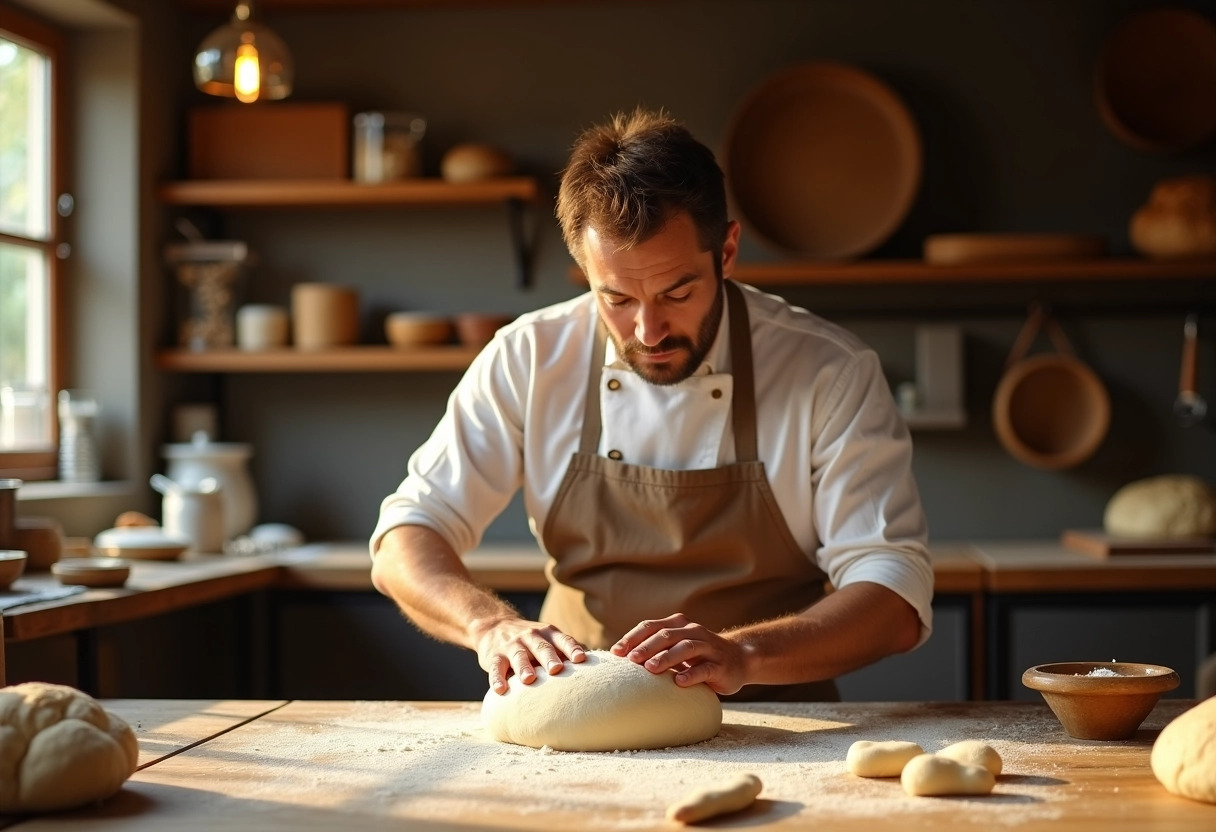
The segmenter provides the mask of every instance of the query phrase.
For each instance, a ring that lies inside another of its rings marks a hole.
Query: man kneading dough
[[[512,674],[525,684],[584,660],[588,648],[609,650],[659,675],[674,670],[678,686],[708,685],[716,694],[791,700],[836,699],[833,677],[920,644],[930,633],[933,576],[926,545],[926,523],[911,470],[911,442],[875,353],[849,332],[801,308],[732,280],[739,250],[740,224],[728,218],[724,178],[711,150],[665,113],[640,110],[588,130],[578,139],[560,183],[557,214],[568,249],[588,279],[588,293],[523,316],[499,331],[462,377],[435,432],[409,459],[407,477],[384,502],[371,542],[373,583],[427,634],[475,650],[494,693],[505,694]],[[476,547],[490,523],[521,488],[529,523],[548,557],[549,588],[539,620],[531,620],[474,582],[458,556]]]

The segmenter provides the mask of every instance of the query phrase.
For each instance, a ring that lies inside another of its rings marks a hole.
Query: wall
[[[780,68],[817,57],[847,61],[880,75],[906,100],[924,135],[923,187],[905,223],[874,257],[916,257],[927,233],[962,230],[1098,232],[1107,236],[1114,254],[1127,254],[1126,221],[1159,177],[1193,171],[1216,172],[1216,146],[1164,157],[1144,154],[1120,145],[1104,128],[1092,102],[1092,69],[1103,39],[1127,13],[1154,3],[1089,0],[1019,2],[844,0],[717,2],[603,2],[528,4],[505,8],[360,10],[338,13],[268,10],[263,17],[291,44],[297,67],[296,100],[343,100],[358,109],[414,110],[428,117],[427,163],[433,175],[441,152],[459,140],[490,140],[506,148],[552,192],[568,146],[579,128],[636,103],[667,107],[713,147],[722,148],[734,110],[748,91]],[[1053,537],[1065,527],[1098,527],[1106,499],[1128,480],[1161,472],[1216,472],[1216,441],[1210,423],[1184,431],[1169,416],[1177,382],[1183,312],[1212,305],[1210,280],[1161,286],[1088,284],[948,287],[787,288],[782,294],[855,330],[879,349],[892,384],[911,377],[914,326],[927,320],[959,322],[965,334],[968,425],[964,430],[916,433],[916,469],[936,539]],[[507,227],[502,209],[238,212],[202,217],[218,232],[249,241],[264,259],[247,284],[246,300],[286,303],[291,283],[304,279],[355,282],[363,292],[366,341],[379,340],[382,314],[395,308],[526,310],[573,295],[568,258],[546,204],[537,215],[539,243],[535,289],[515,288]],[[381,497],[396,486],[409,453],[430,433],[455,374],[225,377],[196,391],[223,401],[225,439],[251,442],[265,520],[293,522],[314,538],[362,538],[371,530]],[[998,445],[990,426],[989,401],[1030,300],[1051,301],[1076,349],[1109,386],[1114,412],[1111,434],[1095,458],[1068,472],[1042,472],[1017,463]],[[517,503],[489,532],[489,539],[524,539],[528,534]],[[1201,321],[1201,391],[1212,387],[1210,316]],[[189,106],[207,102],[189,87],[184,67],[157,68],[183,76],[177,123]],[[195,16],[185,19],[184,49],[219,20]],[[778,258],[745,233],[742,257],[754,261]]]

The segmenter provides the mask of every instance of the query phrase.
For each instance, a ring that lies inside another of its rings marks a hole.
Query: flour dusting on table
[[[211,754],[231,749],[233,763],[205,786],[219,792],[236,787],[243,797],[270,801],[286,797],[309,805],[409,819],[487,821],[511,828],[539,828],[576,815],[581,830],[663,828],[665,806],[686,792],[745,772],[757,775],[764,784],[759,803],[748,811],[769,821],[797,814],[818,820],[880,818],[902,815],[999,828],[1060,818],[1062,801],[1070,799],[1056,763],[1078,745],[1091,748],[1093,744],[1068,738],[1047,709],[993,710],[990,718],[976,719],[976,706],[893,704],[881,713],[848,704],[754,704],[725,708],[723,730],[713,739],[696,745],[652,751],[601,753],[561,752],[501,744],[487,739],[479,720],[479,703],[360,702],[350,705],[299,702],[232,733],[203,746]],[[981,739],[1001,753],[1005,768],[992,795],[969,798],[914,798],[903,793],[897,778],[865,779],[848,774],[844,762],[849,745],[860,739],[914,741],[930,752],[964,739]],[[154,766],[144,774],[175,786],[168,766]],[[292,708],[304,709],[288,720]]]

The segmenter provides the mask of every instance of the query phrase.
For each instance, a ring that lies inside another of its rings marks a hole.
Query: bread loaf
[[[1161,259],[1183,259],[1216,255],[1216,177],[1195,175],[1162,180],[1155,185],[1146,204],[1133,214],[1129,227],[1130,240],[1135,249],[1146,256]]]

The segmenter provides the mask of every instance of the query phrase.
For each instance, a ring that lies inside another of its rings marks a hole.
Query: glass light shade
[[[274,100],[286,98],[292,92],[293,62],[289,51],[283,40],[267,27],[251,19],[250,3],[240,3],[234,16],[229,22],[213,31],[200,43],[195,55],[193,73],[196,86],[206,94],[234,98],[246,103],[262,100]]]

